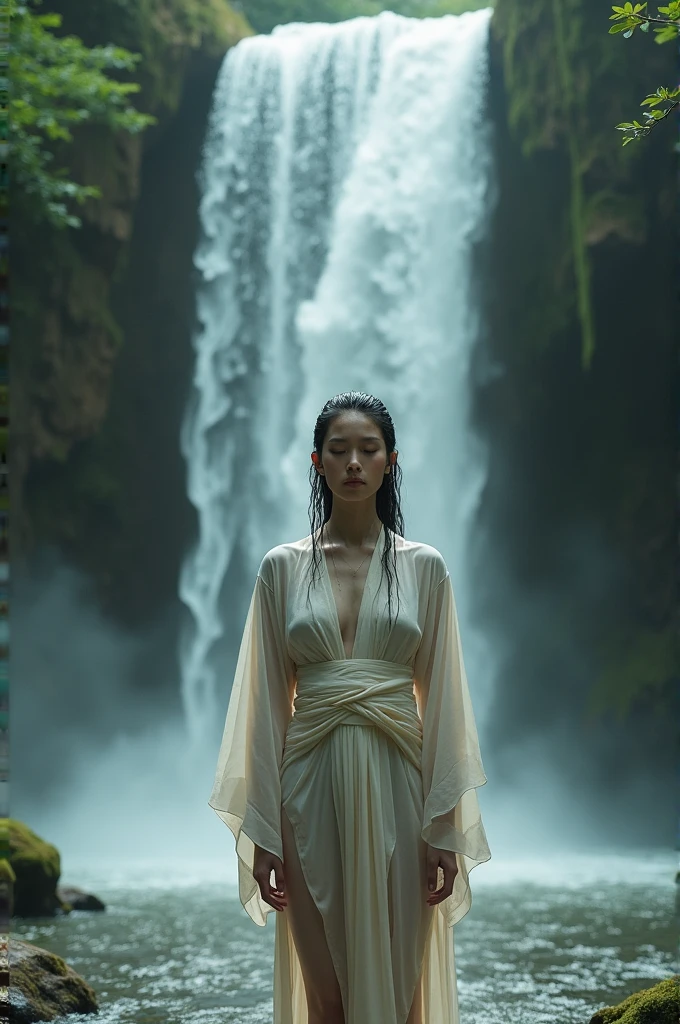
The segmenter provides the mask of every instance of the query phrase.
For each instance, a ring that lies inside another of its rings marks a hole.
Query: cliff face
[[[674,327],[678,313],[673,281],[675,168],[670,127],[624,149],[614,124],[635,117],[643,95],[674,80],[675,50],[638,34],[628,41],[608,36],[610,4],[580,0],[497,0],[492,26],[492,94],[499,200],[480,268],[490,326],[485,348],[505,371],[479,388],[477,426],[491,440],[492,470],[484,505],[487,524],[516,587],[557,590],[556,614],[565,633],[587,640],[600,668],[595,700],[625,703],[644,681],[643,693],[662,692],[672,674],[672,623],[674,612]],[[139,137],[114,137],[100,129],[82,132],[67,158],[76,178],[101,185],[104,199],[86,205],[82,231],[57,234],[21,223],[21,203],[14,202],[12,238],[12,503],[14,556],[52,544],[93,578],[105,609],[138,627],[174,601],[181,558],[195,530],[177,438],[192,368],[192,259],[197,227],[196,169],[215,76],[225,50],[251,29],[223,0],[141,0],[93,5],[83,0],[52,0],[43,7],[64,14],[63,31],[78,34],[90,45],[111,40],[145,55],[135,75],[143,84],[137,105],[159,117],[159,124]],[[583,537],[607,564],[602,573],[584,562]],[[525,689],[528,716],[541,711],[534,689]],[[512,678],[531,676],[519,653]],[[507,698],[522,705],[520,689]]]
[[[640,116],[640,100],[659,86],[675,82],[676,51],[638,33],[630,40],[608,36],[610,4],[587,0],[498,0],[493,21],[493,96],[500,197],[490,242],[489,304],[491,324],[488,348],[505,371],[479,393],[479,426],[492,440],[493,464],[485,510],[516,587],[549,596],[554,612],[547,637],[524,637],[518,622],[512,678],[526,678],[541,649],[572,664],[568,637],[578,643],[582,669],[564,681],[591,711],[667,708],[674,674],[673,638],[677,614],[675,565],[676,335],[679,311],[674,276],[676,179],[673,129],[664,123],[647,138],[624,147],[614,125]],[[536,701],[537,687],[528,686],[499,697],[533,722],[558,704],[555,679]],[[508,501],[506,466],[512,465],[513,497]]]
[[[553,224],[571,261],[571,282],[582,327],[591,316],[591,266],[604,242],[621,243],[623,248],[645,245],[658,219],[673,216],[675,184],[669,174],[673,153],[668,131],[657,131],[651,139],[622,148],[620,133],[613,128],[619,122],[641,116],[639,101],[659,84],[671,84],[675,75],[675,56],[672,46],[661,47],[639,32],[629,41],[608,35],[610,4],[603,0],[593,3],[577,0],[498,0],[493,18],[493,37],[506,99],[504,117],[511,137],[530,169],[551,154],[560,158],[560,169],[567,179],[565,188],[550,189],[550,181],[544,181],[542,191],[555,194],[563,213]],[[587,329],[582,331],[584,364],[589,363]]]
[[[226,49],[253,31],[225,0],[149,0],[93,5],[83,0],[53,0],[41,8],[63,14],[62,34],[77,34],[89,46],[112,42],[144,55],[133,75],[143,88],[134,100],[139,109],[154,114],[159,122],[140,135],[115,134],[102,126],[83,128],[62,156],[76,180],[99,185],[104,197],[81,208],[82,230],[62,232],[32,225],[17,195],[12,232],[12,372],[13,554],[22,559],[47,543],[61,550],[96,578],[105,605],[133,621],[150,613],[165,586],[174,589],[181,541],[159,531],[170,552],[157,584],[130,589],[130,576],[146,519],[162,511],[153,501],[148,468],[159,463],[156,490],[176,498],[181,509],[173,527],[186,536],[188,511],[183,494],[177,438],[186,380],[190,372],[191,256],[196,228],[197,191],[194,178],[215,77]],[[128,595],[124,600],[115,583],[122,558],[122,584]]]

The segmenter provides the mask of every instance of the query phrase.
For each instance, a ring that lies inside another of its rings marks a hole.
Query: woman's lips
[[[363,486],[365,482],[358,480],[349,480],[344,482],[344,486],[355,487]]]

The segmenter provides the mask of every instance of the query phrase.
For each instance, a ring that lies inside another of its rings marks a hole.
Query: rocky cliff
[[[504,371],[481,382],[476,401],[477,425],[490,439],[493,464],[484,513],[515,587],[554,588],[563,629],[591,645],[599,667],[592,707],[612,703],[624,709],[637,693],[646,701],[667,690],[672,671],[674,591],[674,326],[678,314],[673,277],[675,166],[671,129],[661,125],[650,139],[623,148],[614,124],[635,117],[644,94],[675,79],[673,46],[658,47],[640,34],[628,41],[608,36],[610,5],[599,0],[497,0],[492,30],[492,100],[499,196],[490,238],[478,255],[490,325],[484,350]],[[135,628],[173,599],[182,556],[196,528],[187,498],[177,436],[191,371],[192,255],[197,229],[195,173],[214,80],[224,51],[252,30],[224,0],[127,0],[94,6],[82,0],[52,0],[43,7],[64,14],[63,31],[79,34],[89,45],[112,40],[145,55],[136,75],[144,87],[136,104],[159,117],[158,125],[136,138],[113,137],[100,129],[81,132],[69,158],[76,177],[103,187],[104,199],[86,206],[82,231],[56,234],[15,223],[12,238],[13,548],[16,557],[52,545],[94,578],[104,608]],[[586,545],[607,563],[602,572],[585,560]],[[527,689],[527,707],[539,707]]]
[[[146,618],[175,587],[180,547],[188,534],[190,511],[185,499],[177,435],[191,363],[190,348],[192,253],[197,227],[197,187],[194,179],[215,76],[226,50],[253,30],[225,0],[129,0],[92,6],[84,0],[51,0],[40,8],[64,16],[59,34],[77,34],[88,45],[115,43],[143,55],[132,77],[143,87],[134,99],[138,109],[155,115],[159,122],[140,135],[115,134],[102,126],[81,128],[69,149],[59,153],[77,181],[100,186],[104,198],[88,202],[82,211],[83,229],[58,232],[31,224],[17,196],[12,234],[12,476],[13,554],[17,565],[48,544],[93,576],[105,607],[134,624]],[[166,515],[171,502],[179,514]]]

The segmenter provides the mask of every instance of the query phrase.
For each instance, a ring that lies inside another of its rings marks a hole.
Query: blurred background
[[[438,546],[451,570],[488,785],[479,793],[493,860],[479,870],[477,915],[461,923],[461,993],[470,1021],[585,1021],[596,1005],[670,973],[673,852],[677,839],[677,479],[677,124],[670,118],[627,146],[615,126],[639,117],[642,98],[677,78],[677,46],[608,34],[612,7],[598,0],[408,0],[390,5],[370,0],[47,0],[14,8],[15,152],[12,203],[12,579],[11,814],[60,847],[63,873],[140,910],[137,950],[155,933],[139,974],[123,953],[134,925],[123,914],[95,962],[83,951],[108,924],[30,925],[24,933],[100,973],[110,990],[105,1020],[270,1020],[266,967],[253,968],[274,929],[248,929],[236,895],[233,838],[207,805],[245,615],[259,562],[268,547],[306,535],[312,425],[325,400],[357,388],[382,398],[396,423],[407,537]],[[144,989],[151,962],[177,949],[178,905],[186,931],[164,986]],[[232,920],[227,941],[215,908]]]

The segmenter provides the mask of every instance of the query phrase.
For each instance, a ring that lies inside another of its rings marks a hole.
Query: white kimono
[[[321,573],[307,595],[312,536],[272,548],[261,561],[247,617],[226,718],[210,805],[235,834],[241,903],[254,922],[263,926],[270,911],[276,914],[274,973],[274,1024],[308,1024],[303,978],[286,914],[264,903],[252,874],[254,843],[282,858],[281,805],[290,819],[308,887],[321,914],[342,995],[346,1024],[405,1024],[421,972],[422,1024],[459,1024],[452,926],[471,908],[470,870],[491,857],[475,790],[486,782],[462,654],[454,594],[445,561],[436,548],[394,535],[401,608],[395,622],[396,592],[392,587],[392,628],[388,623],[386,579],[380,580],[385,531],[383,527],[370,560],[351,659],[346,657],[326,558],[321,550]],[[434,907],[427,905],[425,844],[458,853],[453,895]]]

